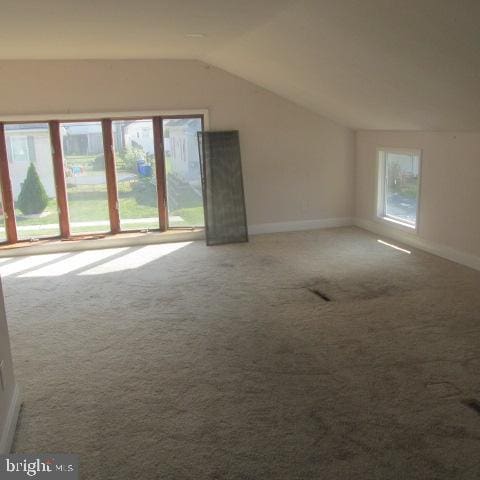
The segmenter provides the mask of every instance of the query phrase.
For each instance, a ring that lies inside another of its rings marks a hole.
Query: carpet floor
[[[57,254],[0,260],[17,380],[23,389],[24,401],[14,445],[15,452],[68,452],[80,454],[82,480],[160,479],[164,480],[403,479],[480,479],[480,414],[466,400],[480,398],[480,273],[420,251],[400,251],[377,241],[377,237],[354,227],[328,230],[256,236],[247,244],[209,247],[197,242]]]

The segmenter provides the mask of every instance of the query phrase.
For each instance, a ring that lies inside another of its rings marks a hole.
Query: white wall
[[[0,282],[0,363],[3,363],[2,374],[4,386],[4,390],[0,387],[0,454],[9,451],[12,441],[20,404],[18,394],[18,390],[15,384],[7,325],[5,313],[3,292]]]
[[[0,103],[0,119],[10,115],[37,114],[39,119],[46,114],[142,111],[148,110],[209,109],[210,129],[238,129],[240,133],[248,218],[249,224],[260,224],[351,217],[353,212],[353,184],[354,136],[353,132],[246,81],[213,67],[194,61],[123,61],[1,61],[0,66],[0,91],[7,92]]]
[[[356,136],[356,215],[359,225],[372,227],[394,235],[400,232],[393,226],[386,227],[376,222],[376,147],[416,148],[422,150],[421,192],[417,235],[411,236],[410,240],[415,244],[422,245],[447,257],[461,261],[464,255],[464,263],[480,265],[480,132],[464,133],[444,132],[358,131]]]

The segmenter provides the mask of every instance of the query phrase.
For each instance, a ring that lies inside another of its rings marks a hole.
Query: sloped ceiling
[[[356,129],[459,130],[480,130],[480,0],[202,0],[0,0],[0,59],[123,59],[128,58],[199,59],[249,80],[312,110]]]

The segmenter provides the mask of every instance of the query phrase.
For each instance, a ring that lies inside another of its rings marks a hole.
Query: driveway
[[[392,216],[396,217],[409,222],[415,223],[416,219],[417,204],[417,200],[397,193],[394,193],[387,196],[387,205],[386,214]]]

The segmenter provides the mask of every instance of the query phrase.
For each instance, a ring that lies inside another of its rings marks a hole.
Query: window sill
[[[402,230],[411,234],[417,234],[418,232],[418,223],[417,225],[413,225],[390,217],[383,216],[379,216],[375,219],[378,221],[392,226],[395,228]]]
[[[105,234],[102,238],[86,239],[77,239],[73,238],[67,241],[56,239],[39,240],[38,242],[21,242],[14,244],[7,244],[0,246],[0,258],[42,254],[78,251],[108,248],[130,247],[155,244],[201,240],[205,238],[204,228],[187,229],[177,228],[173,228],[163,232],[154,231],[146,232],[127,232],[115,234]]]

